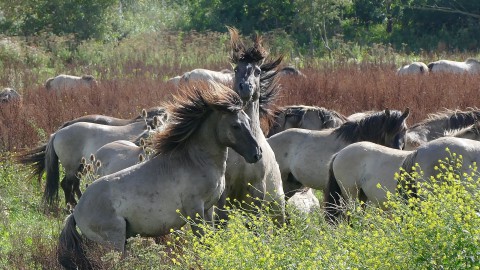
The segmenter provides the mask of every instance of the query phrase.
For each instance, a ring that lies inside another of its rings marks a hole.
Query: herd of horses
[[[397,75],[419,74],[438,73],[443,73],[466,74],[480,74],[480,61],[476,59],[470,58],[463,62],[448,60],[440,60],[429,63],[428,65],[422,62],[414,62],[401,67],[397,71]]]
[[[446,147],[463,156],[465,170],[480,157],[479,110],[446,111],[433,115],[409,128],[405,122],[411,113],[408,107],[402,111],[389,109],[365,112],[347,117],[335,111],[320,107],[297,105],[272,109],[274,100],[280,89],[278,82],[282,57],[269,61],[260,36],[254,36],[252,46],[246,46],[236,29],[229,28],[231,49],[230,60],[235,67],[233,72],[227,72],[231,78],[227,85],[212,79],[180,83],[172,101],[144,111],[141,117],[126,119],[97,115],[84,116],[65,123],[41,146],[15,154],[17,162],[30,166],[34,175],[40,178],[46,173],[44,199],[49,206],[56,206],[59,201],[58,195],[60,186],[65,194],[65,202],[73,208],[60,235],[57,260],[67,269],[92,269],[96,266],[88,259],[83,238],[124,251],[126,239],[132,236],[160,236],[184,226],[188,216],[194,220],[192,229],[196,235],[203,235],[201,227],[194,225],[206,220],[213,223],[228,220],[228,207],[233,205],[243,209],[266,209],[275,223],[281,225],[286,221],[285,210],[287,203],[305,212],[321,207],[326,218],[331,221],[342,215],[340,208],[342,201],[355,198],[376,203],[381,207],[387,191],[396,192],[397,182],[393,175],[403,166],[408,172],[408,165],[418,163],[428,176],[433,175],[434,164],[447,154]],[[79,173],[84,169],[88,157],[92,160],[99,160],[99,178],[89,184],[82,195]],[[322,207],[314,195],[311,188],[324,191],[324,201]],[[138,160],[144,153],[146,143],[153,151],[149,158]],[[60,182],[60,163],[66,172]],[[379,182],[385,189],[377,189]]]

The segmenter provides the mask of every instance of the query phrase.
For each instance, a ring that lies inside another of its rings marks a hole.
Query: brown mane
[[[172,153],[174,151],[183,149],[187,144],[191,135],[194,134],[205,119],[214,110],[229,113],[236,113],[242,109],[243,104],[239,96],[231,89],[221,84],[204,82],[193,85],[182,87],[177,94],[173,96],[173,101],[165,104],[164,106],[169,116],[167,124],[163,130],[154,135],[153,140],[153,148],[157,151],[155,155]]]

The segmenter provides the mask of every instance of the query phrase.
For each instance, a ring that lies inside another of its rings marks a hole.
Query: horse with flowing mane
[[[277,95],[279,88],[277,81],[277,69],[282,60],[282,56],[271,62],[264,62],[268,54],[262,44],[262,38],[256,34],[253,38],[253,46],[247,47],[242,41],[237,30],[229,27],[231,48],[230,61],[235,65],[234,72],[233,90],[239,95],[244,102],[244,110],[251,119],[252,132],[262,149],[263,159],[254,164],[247,164],[242,157],[232,150],[228,154],[226,176],[226,188],[217,204],[216,213],[219,220],[228,220],[228,213],[224,211],[229,197],[231,203],[247,207],[252,203],[259,207],[264,207],[262,201],[271,204],[269,208],[274,219],[279,223],[283,223],[285,203],[279,168],[275,159],[275,155],[267,141],[260,125],[260,119],[271,113],[269,106]]]
[[[261,147],[257,142],[252,132],[249,118],[242,109],[243,103],[239,96],[232,90],[219,84],[206,84],[184,89],[174,97],[174,101],[165,106],[171,119],[162,131],[154,136],[155,157],[147,161],[101,178],[89,185],[72,214],[68,216],[60,236],[58,248],[58,260],[66,269],[91,269],[95,267],[87,258],[81,236],[76,230],[77,226],[84,237],[101,244],[110,245],[117,250],[125,252],[126,238],[138,235],[145,236],[159,236],[169,234],[172,229],[178,229],[186,223],[185,217],[190,217],[199,223],[204,217],[204,211],[212,207],[217,202],[225,187],[225,175],[228,147],[232,148],[249,163],[258,162],[262,157]],[[197,235],[202,234],[201,229],[195,225],[191,227]]]
[[[293,128],[283,131],[269,138],[268,142],[274,151],[280,168],[285,195],[290,196],[299,189],[305,186],[317,189],[323,190],[327,187],[328,177],[328,163],[333,155],[348,145],[360,141],[370,141],[394,148],[399,149],[403,149],[405,133],[407,129],[406,120],[409,114],[408,107],[403,113],[396,110],[388,110],[380,111],[367,115],[358,121],[349,121],[334,129],[316,131]]]
[[[445,110],[437,113],[429,114],[427,118],[418,123],[411,126],[407,131],[407,136],[405,150],[412,150],[434,139],[444,136],[446,131],[460,129],[466,127],[475,123],[480,116],[480,110],[475,108],[471,108],[465,111],[459,110]]]

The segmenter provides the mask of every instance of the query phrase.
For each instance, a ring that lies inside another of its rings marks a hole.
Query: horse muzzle
[[[238,86],[239,90],[238,93],[241,99],[245,102],[245,101],[249,101],[252,97],[254,92],[254,87],[253,85],[249,83],[245,83],[241,82]]]
[[[263,155],[262,154],[262,149],[261,147],[257,147],[256,152],[257,153],[255,153],[247,159],[246,157],[245,159],[247,162],[252,164],[257,162],[261,159]]]

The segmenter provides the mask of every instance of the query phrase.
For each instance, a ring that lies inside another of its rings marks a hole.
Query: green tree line
[[[480,1],[464,0],[267,0],[260,1],[252,0],[73,0],[66,1],[53,0],[0,1],[0,31],[3,35],[34,36],[43,34],[72,35],[78,41],[90,39],[106,40],[117,39],[140,32],[162,30],[226,31],[225,25],[236,26],[246,35],[256,31],[264,32],[281,29],[295,40],[297,46],[321,53],[328,53],[338,40],[366,45],[375,43],[392,44],[395,48],[416,51],[421,49],[430,50],[464,50],[477,51],[480,43]]]

